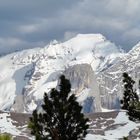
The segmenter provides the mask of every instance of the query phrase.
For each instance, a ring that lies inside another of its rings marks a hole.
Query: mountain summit
[[[57,79],[62,73],[70,68],[75,69],[74,66],[78,65],[80,71],[84,68],[79,65],[85,64],[89,65],[89,69],[87,69],[87,72],[92,73],[92,71],[96,74],[106,69],[112,65],[116,62],[116,58],[120,57],[122,54],[116,46],[105,38],[102,34],[80,34],[75,37],[63,43],[59,43],[56,41],[54,41],[44,47],[27,50],[22,51],[13,53],[0,58],[0,92],[1,90],[0,97],[0,109],[5,110],[11,110],[19,112],[30,112],[41,104],[44,92],[49,92],[51,88],[57,86]],[[100,93],[98,92],[93,93],[92,98],[88,98],[90,93],[90,85],[81,83],[80,80],[77,84],[81,84],[78,95],[81,93],[83,97],[81,104],[85,104],[83,103],[86,102],[86,111],[89,102],[93,102],[93,99],[98,96],[93,96]],[[97,89],[96,77],[94,79],[95,85],[96,85],[95,89]],[[82,98],[80,95],[80,99]]]

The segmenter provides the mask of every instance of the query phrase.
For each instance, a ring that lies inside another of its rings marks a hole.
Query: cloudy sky
[[[140,0],[23,0],[0,0],[0,47],[1,51],[12,50],[19,48],[27,48],[44,46],[46,44],[50,41],[54,39],[61,41],[66,40],[74,36],[79,33],[99,33],[103,34],[106,38],[110,40],[116,44],[122,46],[123,49],[128,50],[140,40]]]

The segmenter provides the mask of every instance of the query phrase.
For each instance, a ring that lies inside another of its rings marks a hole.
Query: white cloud
[[[22,33],[28,33],[26,34],[31,33],[38,31],[38,25],[32,25],[34,24],[30,25],[22,25],[18,27],[18,31],[20,31]]]
[[[129,30],[124,33],[122,37],[125,39],[127,38],[128,40],[128,38],[132,40],[134,39],[138,39],[138,37],[140,41],[140,29],[134,28],[130,30]]]
[[[12,51],[20,50],[21,49],[21,45],[26,44],[23,40],[22,40],[18,38],[9,37],[5,38],[0,38],[0,54],[14,52]]]
[[[17,38],[9,37],[7,38],[0,38],[0,46],[5,46],[3,47],[7,46],[11,46],[12,47],[20,44],[24,42],[23,41]]]
[[[41,42],[45,43],[50,41],[54,39],[61,40],[66,40],[72,37],[78,33],[101,33],[111,40],[118,44],[123,45],[129,47],[133,45],[130,40],[130,37],[133,37],[133,42],[137,42],[138,38],[140,41],[140,36],[139,32],[140,28],[139,24],[140,20],[139,11],[140,4],[140,0],[72,0],[68,1],[64,0],[59,1],[53,0],[44,0],[41,2],[34,2],[33,0],[26,2],[21,3],[17,0],[12,1],[12,3],[8,3],[8,0],[4,1],[0,0],[1,3],[0,8],[0,26],[1,30],[0,35],[1,38],[9,36],[13,38],[20,38],[22,46],[24,44],[29,46],[33,46],[35,41],[38,45]],[[7,47],[10,47],[11,45],[7,43]]]

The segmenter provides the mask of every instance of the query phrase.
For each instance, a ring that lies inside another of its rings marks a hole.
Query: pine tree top
[[[32,131],[32,134],[35,135],[37,140],[44,140],[45,138],[50,139],[48,138],[55,140],[73,140],[71,139],[78,140],[82,140],[85,136],[87,134],[87,130],[89,126],[87,123],[88,119],[83,116],[85,115],[81,112],[82,108],[76,100],[76,99],[75,95],[70,93],[71,89],[71,85],[69,80],[65,78],[63,74],[60,78],[60,86],[59,84],[60,89],[59,90],[53,89],[51,90],[50,95],[49,97],[47,93],[44,94],[44,104],[42,105],[43,111],[43,113],[38,114],[36,109],[35,111],[34,111],[30,120],[30,127]]]

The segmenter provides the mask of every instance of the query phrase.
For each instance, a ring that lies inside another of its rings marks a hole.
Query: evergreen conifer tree
[[[124,95],[122,100],[121,101],[121,108],[127,110],[127,114],[129,115],[129,119],[133,121],[135,121],[140,120],[140,110],[138,109],[140,102],[139,103],[139,98],[136,92],[136,89],[135,91],[133,87],[135,83],[135,82],[127,73],[123,73],[123,77],[124,89]]]
[[[31,129],[31,133],[36,136],[36,140],[82,140],[86,136],[88,127],[89,127],[87,123],[88,121],[81,112],[82,107],[80,106],[76,100],[76,99],[75,95],[70,93],[71,89],[71,85],[69,81],[70,80],[65,79],[65,76],[62,75],[60,78],[60,90],[52,89],[49,96],[45,92],[44,97],[44,104],[42,105],[43,111],[42,113],[37,113],[37,110],[33,111],[32,118],[31,116],[29,126]]]

